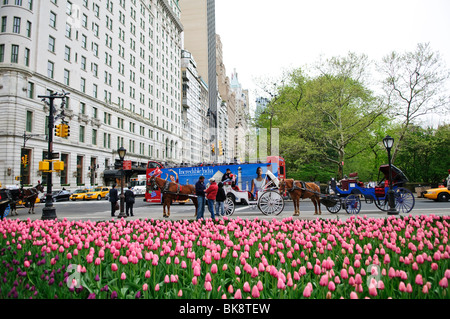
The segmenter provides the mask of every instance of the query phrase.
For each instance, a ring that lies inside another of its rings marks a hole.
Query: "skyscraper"
[[[197,67],[199,74],[208,83],[209,97],[209,111],[211,118],[210,124],[217,128],[217,96],[216,63],[216,45],[215,22],[215,0],[180,0],[179,4],[181,11],[181,19],[184,29],[184,48],[192,53],[197,63]]]

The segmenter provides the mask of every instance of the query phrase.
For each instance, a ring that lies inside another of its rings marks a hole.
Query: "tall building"
[[[193,165],[203,162],[210,162],[210,156],[208,144],[210,143],[208,133],[209,124],[207,115],[208,109],[208,98],[207,94],[208,90],[207,86],[203,79],[198,75],[197,66],[194,58],[190,52],[183,50],[181,58],[182,90],[182,103],[183,109],[182,114],[183,136],[182,162]]]
[[[118,162],[117,150],[121,145],[127,149],[126,159],[132,161],[134,172],[143,172],[149,158],[165,162],[179,162],[181,158],[182,115],[181,94],[181,56],[183,27],[180,21],[181,12],[177,1],[171,0],[126,1],[60,0],[3,0],[0,5],[1,26],[0,32],[0,145],[2,152],[0,156],[0,180],[3,185],[16,183],[15,176],[21,175],[25,184],[36,184],[38,180],[45,182],[45,176],[38,169],[38,163],[46,156],[49,108],[37,96],[63,91],[70,93],[63,108],[70,126],[69,138],[54,137],[54,151],[60,153],[60,158],[65,164],[64,170],[52,179],[55,187],[73,188],[106,183],[108,175]],[[28,158],[28,165],[21,165],[21,157],[25,154]],[[60,111],[60,101],[56,100],[56,110]]]
[[[193,54],[196,61],[199,74],[205,80],[208,85],[209,99],[209,110],[211,118],[210,122],[214,129],[217,127],[217,100],[216,63],[216,45],[215,22],[215,0],[182,0],[178,2],[181,9],[181,19],[184,29],[184,48]]]
[[[248,156],[248,149],[249,145],[247,140],[249,135],[249,94],[248,90],[243,89],[241,84],[238,78],[238,74],[235,69],[231,75],[230,84],[230,89],[234,92],[235,96],[235,142],[236,156],[238,161],[241,162],[248,160],[251,161],[256,161],[256,158],[252,158]]]

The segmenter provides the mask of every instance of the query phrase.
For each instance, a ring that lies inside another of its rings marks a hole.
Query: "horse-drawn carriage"
[[[28,214],[34,214],[34,206],[39,193],[44,191],[43,185],[39,183],[38,185],[32,188],[25,189],[16,187],[9,187],[0,189],[0,218],[2,219],[10,213],[13,215],[17,215],[16,205],[21,201],[26,204],[24,205],[29,208]]]
[[[330,180],[329,195],[322,197],[321,202],[329,212],[334,214],[339,212],[341,208],[345,209],[348,214],[359,214],[361,207],[361,196],[366,203],[370,204],[374,203],[377,208],[383,211],[388,211],[390,207],[388,194],[389,186],[389,165],[381,165],[379,169],[379,180],[382,173],[382,179],[373,187],[367,187],[361,182],[357,181],[357,175],[350,175],[350,179],[345,179],[340,181],[339,187],[334,179]],[[394,194],[396,209],[402,213],[408,213],[413,209],[415,202],[414,196],[410,190],[403,186],[408,180],[402,171],[392,164],[392,183]]]
[[[227,216],[231,216],[235,210],[235,204],[238,203],[246,204],[259,209],[264,215],[278,215],[284,210],[284,200],[279,190],[280,182],[276,176],[271,171],[267,171],[262,184],[261,189],[256,191],[256,196],[245,190],[237,190],[233,189],[230,182],[224,182],[224,188],[227,198],[224,204],[224,214]]]

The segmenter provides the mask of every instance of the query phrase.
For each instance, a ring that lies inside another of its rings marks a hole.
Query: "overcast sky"
[[[433,50],[439,51],[446,65],[450,68],[450,0],[308,0],[216,0],[216,33],[220,35],[223,45],[224,62],[228,76],[235,69],[244,88],[248,88],[251,93],[256,89],[255,78],[271,78],[275,79],[281,75],[281,71],[313,64],[322,55],[326,58],[334,56],[345,56],[349,51],[367,54],[370,59],[379,60],[388,53],[394,50],[398,52],[413,51],[419,42],[429,42]]]

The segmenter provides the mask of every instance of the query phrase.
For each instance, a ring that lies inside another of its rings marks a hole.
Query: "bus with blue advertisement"
[[[152,189],[148,182],[152,172],[156,169],[160,169],[161,173],[160,177],[180,184],[180,185],[195,184],[198,180],[200,176],[204,176],[207,183],[211,177],[218,182],[222,181],[222,176],[227,173],[228,168],[230,170],[233,181],[240,190],[250,191],[252,186],[252,180],[257,177],[257,172],[260,168],[264,176],[269,169],[277,178],[286,178],[285,162],[283,158],[278,156],[268,156],[266,162],[254,163],[228,164],[216,164],[196,166],[186,167],[165,167],[162,163],[155,161],[149,161],[147,167],[146,171],[147,187],[144,201],[150,203],[161,203],[161,193],[159,189]]]

